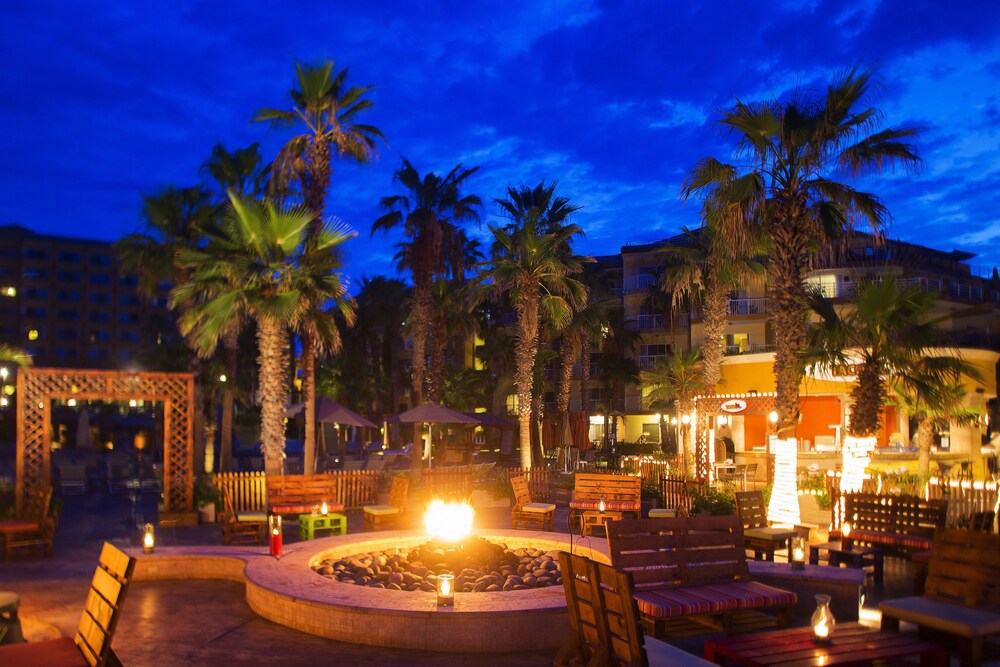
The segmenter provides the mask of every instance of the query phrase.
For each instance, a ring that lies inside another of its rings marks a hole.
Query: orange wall
[[[766,415],[748,414],[744,416],[744,441],[745,451],[750,451],[754,447],[761,447],[767,445],[768,425]]]
[[[816,435],[827,436],[834,436],[836,432],[830,425],[839,424],[841,420],[841,411],[840,400],[834,396],[800,396],[800,406],[802,419],[796,430],[796,438],[801,441],[807,439],[814,444]]]

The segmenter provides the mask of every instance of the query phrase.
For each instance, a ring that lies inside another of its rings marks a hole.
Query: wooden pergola
[[[50,444],[52,440],[52,400],[161,401],[164,406],[164,459],[163,482],[164,510],[160,516],[193,512],[193,455],[194,381],[191,373],[158,373],[75,369],[27,368],[19,371],[17,378],[17,417],[16,502],[19,515],[32,489],[50,484]]]
[[[762,394],[724,394],[695,397],[696,420],[695,463],[697,476],[708,479],[712,463],[710,451],[714,451],[714,443],[708,443],[708,436],[712,421],[718,415],[736,416],[747,415],[768,415],[775,407],[775,396],[772,392]],[[771,471],[768,467],[767,480],[771,479]],[[770,466],[770,456],[766,458]]]

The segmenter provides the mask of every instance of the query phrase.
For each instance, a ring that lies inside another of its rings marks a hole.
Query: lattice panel
[[[123,401],[133,400],[162,401],[164,405],[164,502],[166,511],[177,512],[193,510],[193,375],[185,373],[142,373],[69,369],[30,368],[19,371],[17,383],[17,501],[19,514],[27,497],[35,487],[49,484],[50,474],[49,444],[51,440],[50,409],[52,399],[67,399]]]
[[[708,440],[708,434],[711,419],[719,415],[737,416],[744,415],[767,415],[774,409],[774,394],[765,394],[763,395],[720,395],[699,397],[695,399],[696,420],[695,459],[696,476],[700,479],[710,479],[712,464]],[[721,405],[734,400],[739,400],[746,403],[746,408],[738,413],[725,412],[721,410]]]

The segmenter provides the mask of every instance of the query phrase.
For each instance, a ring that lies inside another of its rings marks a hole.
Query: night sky
[[[957,248],[976,253],[973,270],[984,273],[1000,263],[1000,112],[1000,7],[995,0],[949,2],[909,0],[842,2],[589,2],[585,0],[476,2],[192,2],[7,0],[2,13],[0,135],[1,222],[20,224],[39,232],[112,240],[139,228],[140,194],[199,182],[198,168],[218,141],[232,150],[260,140],[268,160],[291,134],[248,122],[260,107],[288,108],[296,61],[318,63],[329,58],[350,69],[349,83],[375,86],[365,121],[381,128],[388,140],[374,165],[335,163],[327,210],[360,233],[348,246],[347,273],[355,284],[364,276],[395,273],[390,259],[399,236],[368,235],[381,196],[400,193],[391,181],[403,155],[421,172],[446,172],[458,163],[481,168],[468,185],[487,202],[479,234],[486,235],[506,185],[558,180],[558,191],[584,207],[574,219],[587,233],[578,248],[592,254],[615,254],[624,243],[658,240],[697,223],[697,203],[682,204],[677,194],[684,175],[700,156],[728,157],[727,137],[714,122],[734,100],[780,99],[796,86],[822,90],[834,73],[855,64],[877,68],[880,85],[873,102],[884,111],[886,124],[923,127],[918,146],[925,163],[917,175],[898,173],[863,184],[883,197],[894,217],[889,236],[945,250]]]

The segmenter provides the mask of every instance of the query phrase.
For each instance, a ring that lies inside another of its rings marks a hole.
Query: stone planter
[[[208,503],[198,507],[198,515],[199,523],[204,524],[216,523],[216,508],[214,503]]]

